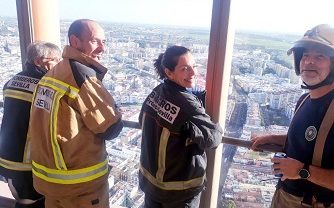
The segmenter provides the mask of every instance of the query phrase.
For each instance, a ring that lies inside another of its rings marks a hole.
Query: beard
[[[302,69],[301,78],[306,84],[312,86],[320,83],[325,80],[328,75],[329,74],[323,75],[325,74],[319,72],[321,72],[321,69],[318,68],[313,66],[309,66],[311,67],[304,67],[306,68]]]

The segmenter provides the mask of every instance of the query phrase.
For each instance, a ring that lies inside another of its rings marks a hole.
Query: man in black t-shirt
[[[334,68],[334,29],[328,25],[318,25],[305,33],[301,39],[294,43],[293,47],[288,52],[288,54],[293,54],[296,74],[301,76],[303,82],[302,89],[309,89],[309,93],[303,95],[299,100],[296,106],[295,114],[289,127],[287,135],[270,135],[252,136],[253,144],[251,149],[256,150],[258,145],[269,143],[281,145],[288,158],[272,158],[274,174],[282,174],[272,201],[271,208],[280,208],[287,207],[291,208],[308,207],[334,207],[334,128],[332,128],[334,111]]]

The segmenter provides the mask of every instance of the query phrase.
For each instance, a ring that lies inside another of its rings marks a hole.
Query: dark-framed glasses
[[[46,62],[52,62],[50,61],[54,62],[58,62],[61,61],[61,58],[57,57],[42,57],[42,60]]]

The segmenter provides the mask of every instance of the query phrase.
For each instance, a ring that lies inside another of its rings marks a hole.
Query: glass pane
[[[293,68],[292,57],[287,56],[287,50],[291,47],[293,42],[301,38],[305,31],[318,24],[333,23],[333,19],[327,17],[333,4],[330,0],[323,0],[314,4],[307,4],[302,1],[266,1],[256,0],[248,1],[236,0],[233,8],[236,30],[233,54],[230,86],[226,122],[225,135],[249,141],[251,134],[285,134],[292,118],[296,102],[304,91],[300,88],[301,80],[296,76]],[[245,207],[249,208],[270,207],[271,200],[278,180],[272,173],[270,160],[274,154],[269,152],[254,152],[246,148],[232,146],[224,144],[220,184],[219,207]]]
[[[19,38],[18,25],[16,11],[16,6],[15,1],[9,0],[0,0],[1,7],[0,11],[0,71],[2,75],[2,78],[0,82],[1,89],[10,78],[17,73],[22,70],[21,55]],[[3,115],[3,94],[1,90],[0,99],[1,106],[0,109],[0,126]]]
[[[108,0],[80,2],[60,0],[60,9],[62,45],[67,44],[66,34],[70,23],[76,18],[90,18],[98,21],[105,30],[107,41],[106,50],[102,62],[109,70],[104,79],[104,84],[113,96],[117,104],[122,109],[123,119],[137,122],[142,103],[146,97],[161,81],[157,79],[153,66],[153,61],[170,45],[181,45],[189,48],[193,53],[199,73],[197,80],[198,88],[205,89],[205,83],[211,18],[212,2],[204,0],[196,1],[162,0],[146,0],[142,1],[132,0],[124,1]],[[144,197],[138,186],[138,172],[141,141],[141,130],[136,129],[124,128],[122,132],[118,138],[107,142],[107,150],[109,154],[109,162],[112,167],[109,178],[110,190],[110,204],[128,207],[139,207],[143,205]],[[77,8],[78,13],[74,14],[71,8]],[[95,12],[91,10],[95,7],[99,7]]]

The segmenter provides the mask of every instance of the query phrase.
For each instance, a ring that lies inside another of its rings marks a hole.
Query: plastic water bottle
[[[286,154],[282,152],[277,152],[279,153],[275,153],[274,157],[277,158],[287,158],[287,155]],[[281,177],[284,175],[282,174],[275,174],[275,177]],[[276,162],[275,164],[277,164]]]

